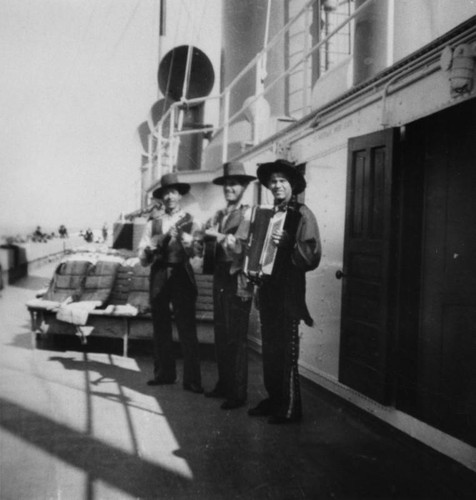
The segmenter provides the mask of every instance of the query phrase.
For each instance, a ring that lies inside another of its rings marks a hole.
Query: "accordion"
[[[275,230],[283,230],[288,212],[282,211],[275,212],[272,207],[259,206],[253,207],[250,224],[250,229],[247,241],[247,249],[244,262],[244,274],[253,282],[258,283],[272,275],[278,252],[278,247],[272,242],[271,236]]]

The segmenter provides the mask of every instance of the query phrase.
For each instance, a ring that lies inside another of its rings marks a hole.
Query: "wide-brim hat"
[[[293,194],[299,194],[305,190],[306,186],[306,181],[301,171],[304,165],[305,164],[300,164],[296,165],[286,160],[278,159],[273,162],[263,163],[258,165],[257,176],[261,184],[268,188],[269,181],[272,174],[278,172],[283,173],[289,181],[293,189]]]
[[[216,178],[211,181],[217,185],[224,185],[226,179],[235,179],[243,183],[248,183],[256,179],[256,177],[251,175],[247,175],[245,171],[244,164],[238,161],[233,161],[223,164],[223,175]]]
[[[176,173],[170,173],[163,175],[160,181],[160,186],[153,191],[152,196],[155,198],[162,198],[164,190],[167,188],[173,188],[177,190],[181,195],[187,194],[190,190],[191,186],[187,183],[179,182],[178,177]]]

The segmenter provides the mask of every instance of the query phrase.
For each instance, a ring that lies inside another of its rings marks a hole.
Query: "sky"
[[[13,227],[34,229],[38,225],[55,229],[62,223],[72,228],[101,227],[104,222],[117,220],[119,214],[139,208],[139,176],[141,147],[136,129],[145,119],[158,94],[156,75],[159,55],[158,44],[159,9],[157,0],[0,0],[0,236]]]
[[[146,119],[154,102],[161,97],[157,82],[158,60],[174,46],[190,43],[204,50],[217,65],[220,57],[220,44],[215,43],[219,32],[220,0],[167,0],[166,36],[159,39],[159,0],[0,0],[0,238],[17,229],[29,231],[40,225],[45,229],[56,230],[61,223],[70,228],[102,227],[104,221],[110,224],[119,218],[121,212],[127,213],[140,207],[140,169],[142,148],[136,128]]]

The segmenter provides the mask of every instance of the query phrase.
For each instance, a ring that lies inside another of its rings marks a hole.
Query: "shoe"
[[[244,406],[246,402],[245,400],[227,399],[221,404],[220,408],[226,410],[235,409]]]
[[[295,423],[300,421],[302,417],[290,417],[292,418],[285,417],[278,415],[272,415],[268,418],[267,422],[270,424],[277,425]]]
[[[155,378],[148,381],[147,380],[147,385],[151,386],[168,385],[174,384],[176,380],[174,379],[167,379],[159,378]]]
[[[225,398],[226,396],[224,392],[216,388],[210,391],[207,391],[204,393],[205,397],[210,398]]]
[[[276,409],[274,404],[272,403],[270,399],[266,399],[262,401],[257,405],[257,406],[248,410],[248,415],[251,416],[269,416],[273,414],[275,410]]]
[[[188,391],[193,393],[200,394],[204,392],[203,387],[199,385],[194,383],[189,383],[191,384],[184,384],[183,387],[184,390]]]

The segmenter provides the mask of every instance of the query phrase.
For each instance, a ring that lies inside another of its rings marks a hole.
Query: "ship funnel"
[[[148,143],[151,130],[149,125],[147,121],[145,121],[140,124],[137,128],[137,133],[138,133],[143,152],[142,154],[144,155],[148,155],[149,153],[148,148],[149,150],[149,143]]]
[[[148,120],[149,126],[153,131],[158,123],[162,118],[168,110],[174,101],[168,97],[157,100],[152,106],[148,115]],[[169,128],[170,124],[169,120],[166,120],[163,127],[162,132],[163,136],[169,136]]]
[[[187,59],[189,51],[189,46],[185,45],[174,48],[168,52],[163,58],[159,65],[158,74],[158,81],[159,87],[164,96],[169,97],[176,101],[181,99],[182,95],[187,65]],[[188,89],[184,98],[189,99],[208,96],[212,89],[214,84],[214,72],[212,63],[206,55],[199,49],[195,47],[191,47],[191,58],[190,75],[188,85]]]
[[[160,120],[163,116],[168,110],[173,102],[170,98],[164,98],[160,99],[153,104],[150,110],[149,118],[154,127],[155,127]]]
[[[180,101],[182,97],[189,99],[199,98],[208,96],[213,88],[215,77],[212,63],[206,55],[199,49],[193,46],[183,45],[173,49],[164,56],[159,65],[158,72],[158,85],[166,100]],[[203,134],[198,133],[182,136],[178,152],[177,165],[177,170],[189,170],[200,169],[201,161]],[[182,130],[203,129],[204,103],[197,104],[189,105],[184,109]],[[187,77],[186,94],[183,96],[184,83]]]

